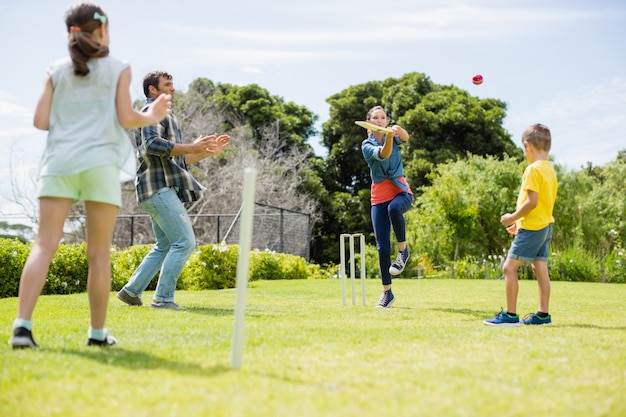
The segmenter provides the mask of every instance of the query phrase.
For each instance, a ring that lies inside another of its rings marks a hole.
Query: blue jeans
[[[397,242],[401,242],[406,241],[406,225],[404,215],[410,208],[413,200],[412,195],[406,192],[402,192],[394,197],[391,201],[371,206],[371,214],[373,227],[375,235],[378,253],[380,273],[383,285],[390,285],[392,280],[389,268],[391,265],[391,246],[390,235],[392,225],[396,238]]]
[[[177,281],[185,264],[195,249],[195,238],[190,219],[186,210],[173,188],[166,187],[161,189],[148,199],[141,202],[142,207],[149,213],[156,241],[154,246],[131,276],[129,282],[125,285],[124,290],[131,295],[140,296],[160,269],[159,277],[154,297],[155,302],[173,302]]]

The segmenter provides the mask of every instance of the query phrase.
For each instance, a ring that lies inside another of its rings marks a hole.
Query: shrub
[[[307,274],[306,262],[303,258],[293,255],[273,252],[268,250],[262,251],[255,250],[251,252],[250,263],[250,280],[272,280],[295,279],[307,279]]]
[[[0,277],[3,277],[0,281],[0,298],[12,297],[16,297],[18,293],[19,284],[21,273],[31,248],[31,243],[24,243],[17,239],[10,239],[0,238]]]
[[[484,267],[482,261],[483,260],[479,260],[472,256],[468,256],[457,261],[454,265],[454,277],[457,279],[484,279]]]
[[[605,264],[604,277],[606,282],[617,283],[626,283],[626,254],[624,250],[620,248],[616,248],[609,253],[606,259]]]
[[[235,287],[236,281],[237,258],[239,245],[232,245],[214,244],[210,245],[201,246],[193,253],[183,271],[179,280],[179,284],[182,288],[192,290],[220,289],[231,288]]]
[[[182,272],[176,288],[194,290],[234,288],[236,284],[236,276],[239,245],[206,245],[198,248],[192,255]],[[60,245],[51,263],[43,294],[67,294],[86,291],[88,272],[85,243],[79,244]],[[332,271],[313,264],[307,264],[303,258],[293,255],[268,251],[255,251],[250,252],[250,280],[317,279],[329,278]],[[0,297],[17,297],[21,272],[31,249],[31,244],[12,239],[0,239],[0,272],[5,279],[0,283]],[[153,246],[149,244],[133,246],[122,250],[111,246],[112,291],[118,291],[125,285],[132,274]],[[153,279],[146,289],[151,290],[156,289],[157,280]]]
[[[182,273],[179,282],[183,288],[191,290],[235,288],[237,268],[239,245],[231,245],[214,244],[199,247],[192,255]],[[325,277],[320,272],[319,266],[309,266],[303,258],[293,255],[268,251],[251,250],[250,255],[250,268],[249,281],[262,280],[307,279],[310,273],[314,273],[316,278]]]
[[[600,264],[599,259],[591,255],[583,249],[577,248],[567,248],[559,252],[553,254],[549,258],[549,274],[551,280],[590,282],[600,282]]]
[[[68,294],[85,292],[87,287],[88,265],[86,254],[86,246],[84,242],[80,244],[63,244],[59,246],[51,262],[48,272],[48,276],[42,294]]]
[[[336,278],[336,273],[338,266],[334,264],[329,264],[321,265],[312,263],[306,264],[306,273],[307,279],[325,279]]]
[[[132,246],[120,251],[116,248],[112,248],[111,255],[112,290],[119,291],[128,281],[133,272],[139,265],[143,259],[154,245],[148,244],[144,245],[138,245]],[[156,287],[157,280],[153,279],[147,287],[148,290],[154,290]]]

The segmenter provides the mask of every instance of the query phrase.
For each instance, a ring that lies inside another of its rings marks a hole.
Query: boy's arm
[[[527,215],[537,206],[538,202],[538,194],[536,191],[528,190],[527,193],[527,199],[514,213],[510,214],[509,213],[505,214],[501,217],[500,221],[503,226],[507,227],[513,224],[518,220],[523,217]]]

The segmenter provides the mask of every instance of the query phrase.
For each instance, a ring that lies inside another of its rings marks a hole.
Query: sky
[[[435,84],[454,85],[479,98],[497,98],[508,104],[504,127],[518,145],[523,130],[532,123],[545,123],[552,131],[554,161],[576,171],[589,162],[597,166],[615,160],[618,151],[626,149],[626,3],[622,0],[391,0],[246,0],[242,1],[178,0],[103,0],[99,3],[110,18],[111,54],[128,61],[132,69],[131,98],[143,99],[141,82],[144,74],[158,68],[173,74],[176,89],[185,93],[192,81],[201,77],[220,83],[243,85],[254,83],[289,102],[307,107],[319,116],[318,130],[329,117],[327,98],[355,84],[400,77],[411,72],[425,73]],[[47,134],[32,127],[33,112],[43,86],[45,71],[49,63],[68,54],[64,14],[71,1],[57,0],[3,1],[0,6],[0,146],[5,152],[5,163],[0,166],[0,216],[23,211],[11,202],[11,177],[20,189],[31,189]],[[316,136],[309,141],[317,154],[324,157],[327,153]],[[472,84],[474,74],[482,74],[485,82],[478,87]]]

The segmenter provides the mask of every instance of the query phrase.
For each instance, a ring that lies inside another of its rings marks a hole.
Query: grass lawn
[[[394,280],[395,303],[391,309],[374,309],[381,287],[378,280],[367,280],[367,306],[342,306],[339,280],[262,281],[250,283],[247,300],[246,339],[241,370],[230,370],[231,344],[235,290],[177,292],[176,299],[187,311],[166,311],[124,305],[111,294],[107,327],[120,343],[109,349],[86,347],[88,317],[87,294],[41,297],[34,314],[34,336],[41,349],[13,351],[7,344],[18,299],[0,299],[0,310],[0,416],[160,416],[366,416],[565,416],[569,417],[626,416],[626,285],[587,283],[553,282],[551,305],[553,325],[503,328],[482,325],[482,319],[493,316],[504,304],[504,282],[497,280]],[[536,311],[537,290],[535,281],[520,281],[519,314]],[[145,293],[144,304],[150,301],[151,293]]]

